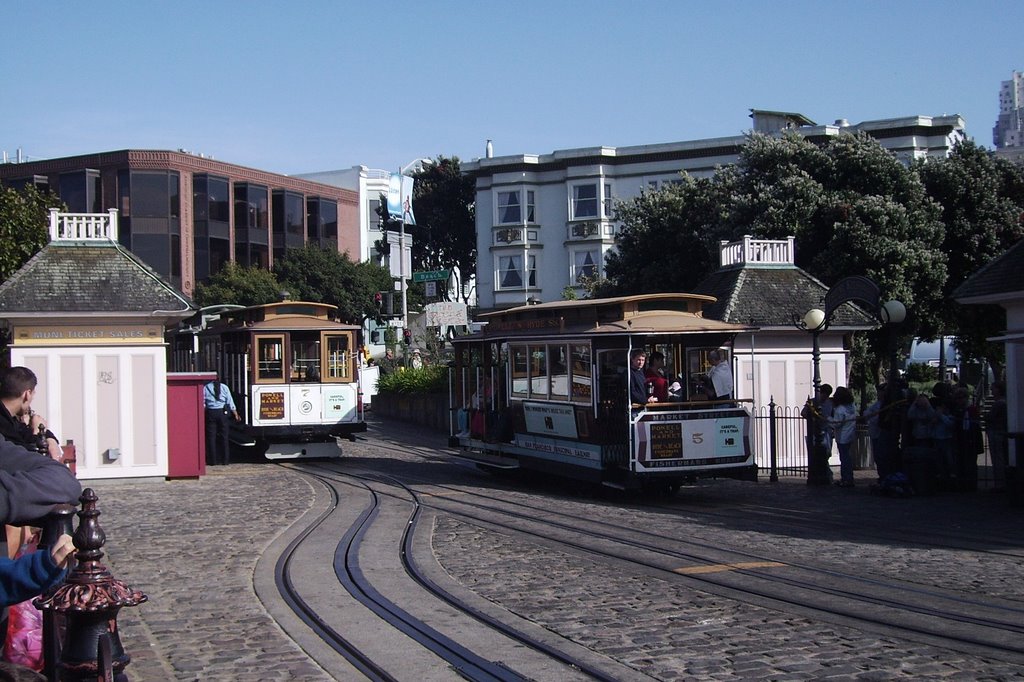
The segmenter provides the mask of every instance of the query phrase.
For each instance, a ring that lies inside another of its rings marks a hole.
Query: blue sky
[[[819,123],[959,113],[977,142],[990,148],[1000,82],[1024,67],[1024,1],[819,1],[730,2],[571,0],[370,2],[175,0],[0,2],[2,103],[0,110],[0,149],[12,154],[19,148],[32,159],[129,148],[193,150],[233,163],[286,174],[363,166],[393,169],[415,158],[456,155],[465,160],[484,155],[485,139],[492,138],[496,155],[536,153],[583,146],[648,144],[734,135],[750,129],[749,108],[799,112]]]

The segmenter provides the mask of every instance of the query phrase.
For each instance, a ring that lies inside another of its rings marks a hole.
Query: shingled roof
[[[746,264],[740,267],[732,266],[720,269],[701,282],[693,292],[717,297],[718,301],[705,307],[703,316],[728,322],[753,325],[762,328],[794,328],[794,319],[799,320],[812,308],[823,308],[828,287],[801,269],[794,266],[763,266]],[[851,303],[845,303],[836,309],[830,325],[830,329],[862,330],[878,327],[877,320],[861,308]]]
[[[959,302],[970,303],[983,303],[1004,300],[1014,294],[1024,296],[1024,276],[1020,273],[1024,272],[1024,240],[1021,240],[1000,256],[983,267],[973,274],[954,290],[952,297]]]
[[[54,241],[48,244],[0,287],[0,317],[8,318],[45,317],[105,314],[109,316],[147,316],[155,321],[176,319],[192,313],[197,309],[190,299],[170,285],[155,271],[115,242],[88,242]]]

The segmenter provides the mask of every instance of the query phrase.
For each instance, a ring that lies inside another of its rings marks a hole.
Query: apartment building
[[[578,288],[579,276],[603,276],[604,257],[613,246],[619,225],[614,218],[614,201],[637,197],[641,191],[657,189],[668,183],[678,182],[682,171],[697,177],[711,176],[717,168],[735,163],[746,137],[737,136],[626,147],[594,147],[560,150],[547,154],[523,154],[481,158],[463,164],[463,171],[476,178],[477,284],[479,306],[482,310],[503,308],[530,302],[559,300],[567,286]],[[964,120],[959,116],[918,116],[851,123],[841,119],[830,125],[820,125],[797,113],[752,110],[753,130],[776,135],[788,130],[818,141],[859,130],[870,134],[904,163],[920,158],[947,156],[957,142],[964,140]]]

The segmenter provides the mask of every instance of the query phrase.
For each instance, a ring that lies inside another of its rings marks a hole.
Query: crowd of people
[[[832,442],[836,443],[840,459],[840,478],[836,484],[845,487],[853,486],[854,450],[857,423],[866,424],[879,483],[883,487],[895,477],[907,477],[920,492],[937,488],[966,491],[977,489],[979,455],[985,451],[983,427],[987,433],[994,486],[998,489],[1005,485],[1007,462],[1007,412],[1004,386],[999,382],[993,383],[990,407],[984,415],[966,386],[937,382],[929,394],[915,391],[900,378],[877,386],[877,397],[859,416],[856,412],[852,391],[842,385],[834,390],[827,384],[821,385],[819,398],[804,408],[803,417],[817,416],[818,437],[825,443],[825,452],[831,452]]]

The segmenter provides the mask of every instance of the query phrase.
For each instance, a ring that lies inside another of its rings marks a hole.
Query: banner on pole
[[[408,225],[416,225],[412,204],[412,199],[414,184],[414,179],[400,174],[390,174],[387,202],[389,217],[395,220],[400,220]]]

